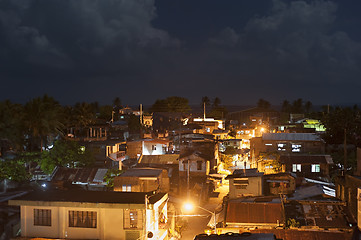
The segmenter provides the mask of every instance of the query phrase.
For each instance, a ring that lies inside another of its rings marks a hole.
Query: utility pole
[[[344,128],[344,169],[343,174],[345,177],[347,170],[347,149],[346,134],[346,128]]]
[[[205,102],[203,102],[203,106],[204,110],[203,108],[204,112],[204,117],[203,115],[205,121],[206,116],[205,107]]]

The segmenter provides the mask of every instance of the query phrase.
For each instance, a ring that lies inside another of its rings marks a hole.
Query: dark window
[[[202,161],[197,161],[197,170],[202,170]]]
[[[184,171],[188,171],[188,162],[189,161],[185,160],[181,163],[183,163],[183,169]]]
[[[34,209],[34,225],[37,226],[51,226],[51,210],[47,209]]]
[[[235,184],[243,184],[248,185],[249,184],[248,179],[244,179],[236,180],[235,178],[234,183]]]
[[[235,185],[235,188],[238,189],[246,189],[248,185]]]
[[[90,228],[97,228],[97,213],[92,211],[69,211],[69,227],[73,227]]]

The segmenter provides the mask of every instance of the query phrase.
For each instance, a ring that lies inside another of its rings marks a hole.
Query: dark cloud
[[[270,8],[260,10],[257,15],[255,4],[251,6],[253,15],[247,19],[240,17],[250,13],[243,2],[239,11],[232,9],[232,14],[239,14],[234,17],[227,16],[232,22],[222,22],[222,15],[217,13],[215,1],[206,8],[212,7],[211,16],[202,16],[206,13],[199,10],[199,18],[210,19],[215,26],[207,32],[199,28],[198,39],[208,39],[194,46],[185,40],[193,39],[186,35],[187,25],[182,26],[182,31],[177,34],[170,24],[162,24],[168,28],[155,27],[153,22],[166,21],[172,17],[157,10],[155,0],[0,0],[0,77],[8,89],[3,97],[19,101],[47,93],[65,103],[97,100],[101,102],[109,102],[116,96],[122,97],[123,102],[151,104],[157,99],[173,95],[185,96],[196,104],[205,95],[220,97],[224,103],[243,104],[255,103],[261,97],[279,104],[284,99],[295,99],[300,97],[321,103],[357,101],[356,93],[361,75],[361,44],[350,37],[350,33],[341,28],[348,22],[337,19],[340,2],[328,1],[288,1],[274,0]],[[181,16],[178,8],[179,26],[187,16]],[[189,8],[193,4],[188,4],[185,13],[196,15]],[[197,28],[188,25],[193,33]],[[222,29],[217,35],[213,29]],[[221,7],[223,15],[227,7]],[[348,91],[347,95],[339,92]],[[202,27],[206,26],[202,20]]]

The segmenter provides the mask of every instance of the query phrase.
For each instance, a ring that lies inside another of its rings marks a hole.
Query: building
[[[279,163],[279,156],[288,155],[286,156],[301,155],[320,155],[325,154],[325,143],[318,135],[311,133],[265,133],[260,137],[256,137],[251,139],[250,144],[251,166],[256,167],[261,171],[267,173],[275,173],[283,171],[290,171],[283,168],[282,169]]]
[[[292,172],[298,174],[296,175],[302,177],[319,178],[327,178],[329,175],[329,169],[330,165],[333,165],[333,161],[331,155],[282,155],[279,159],[280,163],[284,166],[283,168],[287,172]]]
[[[41,192],[31,192],[26,195],[20,197],[9,201],[9,205],[15,205],[20,206],[21,230],[21,237],[33,238],[38,237],[64,239],[115,239],[136,240],[149,239],[151,235],[155,239],[167,239],[167,203],[168,195],[165,193],[160,193],[151,195],[144,193],[102,192],[92,191],[45,191]]]
[[[125,151],[125,142],[124,142],[117,140],[108,140],[104,141],[99,141],[83,142],[79,142],[80,145],[85,148],[90,150],[95,153],[96,165],[98,167],[105,167],[109,168],[112,167],[116,167],[120,169],[122,169],[122,161],[126,160]]]
[[[162,192],[169,192],[170,188],[170,183],[167,170],[163,169],[149,168],[133,168],[128,170],[120,175],[114,178],[114,191],[129,192],[149,192],[153,191]]]
[[[285,173],[270,174],[264,175],[264,183],[263,187],[264,191],[263,190],[264,195],[273,195],[286,194],[290,194],[294,192],[296,188],[296,178],[295,174],[284,172]]]
[[[258,137],[251,139],[251,158],[257,158],[261,153],[272,152],[277,152],[281,155],[288,154],[325,154],[325,143],[318,135],[311,133],[263,133],[262,137]]]
[[[258,172],[257,169],[244,169],[240,170],[235,170],[232,175],[228,175],[225,180],[229,180],[229,197],[230,199],[242,197],[247,196],[262,196],[263,194],[263,174],[262,172]]]
[[[127,148],[126,154],[129,158],[138,159],[143,155],[159,155],[166,154],[168,151],[168,147],[170,142],[168,140],[154,139],[142,139],[142,140],[126,142]]]

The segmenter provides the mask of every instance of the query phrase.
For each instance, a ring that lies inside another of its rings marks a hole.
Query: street
[[[204,233],[204,230],[208,228],[207,225],[213,215],[204,210],[197,208],[196,208],[194,212],[195,213],[192,213],[193,216],[186,217],[188,221],[186,228],[182,233],[182,240],[193,240],[196,235],[199,234]],[[222,203],[223,197],[228,194],[229,189],[228,185],[223,185],[219,187],[214,191],[219,192],[219,193],[218,197],[213,197],[209,199],[207,203],[203,206],[200,206],[212,212],[217,208],[217,211],[219,211]]]

